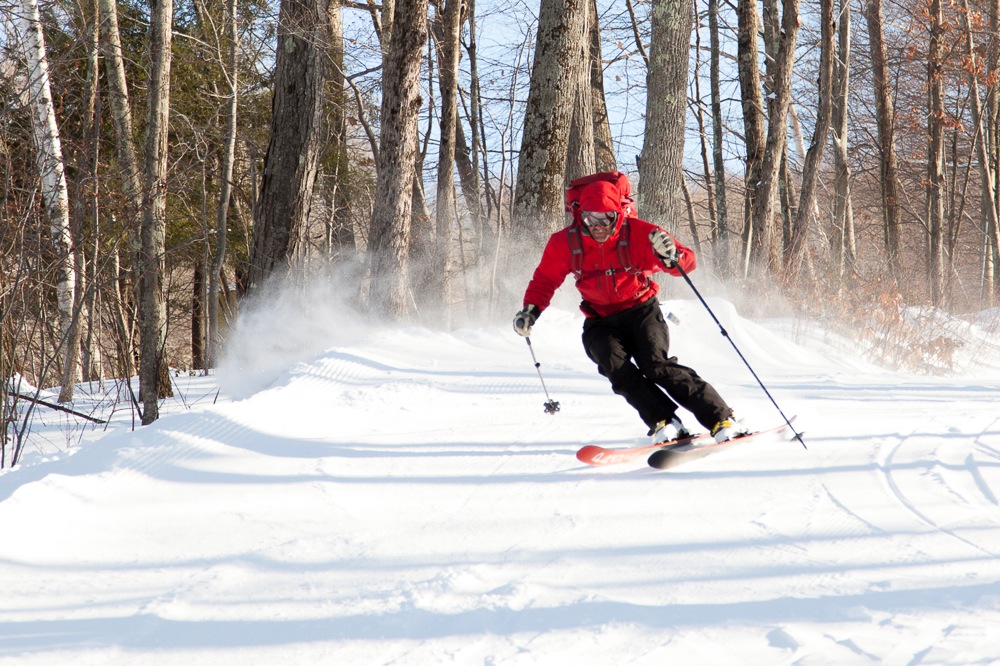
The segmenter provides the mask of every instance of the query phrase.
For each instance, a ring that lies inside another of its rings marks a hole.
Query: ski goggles
[[[617,213],[612,211],[605,212],[581,211],[581,218],[584,224],[589,227],[605,227],[614,225],[617,217]]]

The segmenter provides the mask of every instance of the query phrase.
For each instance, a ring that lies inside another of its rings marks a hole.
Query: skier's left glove
[[[655,253],[663,262],[667,268],[674,266],[678,257],[678,251],[674,239],[667,233],[661,229],[656,229],[650,233],[649,239]]]
[[[513,321],[513,329],[520,335],[526,337],[530,336],[531,328],[540,314],[540,310],[534,305],[528,304],[522,310],[515,314]]]

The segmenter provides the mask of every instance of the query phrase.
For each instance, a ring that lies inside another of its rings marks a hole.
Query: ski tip
[[[576,457],[579,461],[587,464],[591,464],[595,457],[603,451],[602,447],[591,445],[586,445],[578,450],[576,453]]]

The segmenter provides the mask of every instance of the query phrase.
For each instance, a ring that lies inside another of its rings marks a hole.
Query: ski
[[[790,423],[795,420],[794,415],[788,423],[775,427],[758,431],[744,435],[719,443],[713,441],[703,444],[695,442],[687,442],[665,449],[653,452],[648,459],[648,463],[651,467],[662,470],[669,469],[688,462],[702,458],[725,449],[731,446],[745,443],[764,436],[780,437],[791,429]]]
[[[595,445],[588,445],[579,449],[576,454],[577,459],[589,465],[598,466],[621,464],[645,458],[651,453],[658,450],[689,445],[710,437],[708,432],[683,438],[645,446],[626,448],[607,448]]]

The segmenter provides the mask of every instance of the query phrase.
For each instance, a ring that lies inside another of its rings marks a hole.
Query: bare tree
[[[402,317],[410,308],[407,278],[408,254],[415,168],[418,151],[418,115],[422,101],[419,91],[420,68],[423,48],[427,38],[427,0],[396,0],[392,23],[393,27],[383,62],[383,84],[381,114],[381,130],[377,172],[376,195],[372,214],[369,247],[371,257],[370,306],[373,311],[391,317]]]
[[[974,43],[968,0],[962,0],[964,23],[964,30],[968,76],[970,89],[970,100],[975,128],[975,145],[979,162],[984,204],[982,214],[986,221],[985,228],[993,231],[994,236],[990,238],[991,243],[1000,248],[1000,236],[997,231],[1000,227],[995,202],[994,176],[989,153],[980,98],[978,75],[983,69],[977,59],[977,53]]]
[[[578,73],[583,64],[578,56],[583,42],[587,0],[541,0],[540,4],[536,44],[519,154],[514,203],[513,224],[523,230],[524,236],[541,242],[564,222],[563,190],[570,130],[579,77]]]
[[[105,64],[107,86],[116,141],[116,157],[121,185],[125,201],[125,216],[124,225],[130,238],[129,247],[137,244],[140,212],[143,208],[139,164],[134,142],[133,123],[116,4],[115,0],[99,0],[102,50]],[[115,281],[115,289],[110,292],[114,301],[111,308],[113,328],[118,346],[119,371],[122,376],[129,377],[135,374],[134,361],[133,310]],[[128,271],[137,263],[137,255],[131,251],[128,257]],[[114,265],[118,266],[118,251],[115,250]]]
[[[791,95],[791,80],[799,23],[798,0],[782,0],[782,11],[772,85],[768,98],[768,131],[758,189],[755,195],[752,217],[753,241],[746,249],[744,273],[748,270],[751,253],[763,261],[770,270],[775,271],[779,268],[781,238],[774,220],[774,205],[779,187],[780,167],[786,153],[787,116]]]
[[[250,288],[259,287],[272,272],[286,269],[295,249],[299,233],[308,219],[318,167],[330,26],[330,13],[338,8],[328,0],[282,0],[279,13],[271,128],[258,203],[255,212],[253,240],[249,279]]]
[[[675,230],[681,215],[684,144],[685,119],[687,104],[687,84],[692,18],[689,0],[653,0],[646,102],[646,124],[640,166],[639,196],[644,216],[650,221]]]
[[[927,155],[928,244],[927,269],[931,290],[931,302],[936,305],[942,305],[944,281],[944,252],[943,237],[945,194],[944,145],[944,122],[945,118],[944,101],[944,35],[945,31],[942,0],[930,0],[929,8],[930,28],[927,64],[928,106],[927,130],[928,134]]]
[[[880,184],[882,200],[884,239],[890,270],[898,280],[899,266],[899,253],[902,224],[902,204],[898,162],[895,141],[895,118],[894,101],[888,73],[887,51],[884,41],[884,33],[882,0],[867,0],[864,6],[869,38],[872,67],[873,91],[876,103],[876,118],[880,157]]]
[[[142,223],[140,233],[139,271],[140,287],[139,303],[140,313],[140,384],[143,405],[142,422],[145,426],[158,419],[158,398],[169,393],[169,378],[164,357],[166,338],[166,303],[164,287],[168,148],[170,98],[170,85],[173,0],[158,0],[152,5],[149,42],[150,72],[147,106],[147,126],[145,164],[145,185],[143,189]],[[166,376],[165,387],[162,377]]]
[[[579,50],[575,57],[587,65],[577,68],[575,73],[577,77],[575,97],[564,179],[567,184],[574,179],[596,172],[594,108],[594,92],[592,88],[590,60],[591,46],[590,37],[592,24],[596,21],[596,17],[592,12],[592,2],[587,1],[584,5],[585,16],[584,29],[587,39],[579,42]]]
[[[238,95],[238,61],[239,39],[237,8],[237,0],[226,0],[226,34],[228,42],[228,55],[224,73],[228,86],[228,96],[226,108],[226,127],[220,167],[220,188],[216,219],[215,248],[209,273],[208,304],[208,342],[207,367],[215,367],[221,342],[219,316],[220,274],[223,269],[227,250],[228,217],[234,167],[237,130]]]
[[[744,175],[744,196],[742,238],[744,246],[744,257],[755,240],[752,221],[753,211],[760,187],[766,143],[766,133],[760,69],[758,61],[758,33],[761,26],[756,0],[738,0],[737,10],[738,14],[737,59],[742,104],[745,148],[746,152]],[[729,240],[723,236],[723,244]]]
[[[595,0],[590,0],[588,26],[589,48],[587,55],[589,66],[590,96],[592,103],[593,128],[595,159],[595,171],[617,171],[617,162],[606,103],[601,42],[601,28]]]
[[[835,208],[834,217],[836,233],[834,250],[837,274],[842,277],[847,266],[854,266],[856,259],[856,251],[851,193],[851,181],[852,177],[848,155],[848,108],[850,84],[851,40],[851,0],[841,0],[838,30],[838,56],[835,64],[832,120],[835,166]]]
[[[441,110],[439,119],[440,135],[436,196],[436,243],[434,249],[433,279],[436,287],[435,291],[441,304],[446,305],[450,302],[451,287],[449,277],[452,228],[456,215],[456,193],[454,179],[456,156],[456,141],[458,130],[458,85],[461,27],[461,0],[440,0],[434,27],[439,57]]]
[[[719,246],[723,256],[722,261],[723,265],[727,264],[728,238],[729,231],[728,208],[726,197],[726,169],[723,148],[723,140],[724,128],[722,119],[721,82],[720,64],[721,50],[719,27],[719,0],[708,0],[708,10],[710,41],[710,70],[711,110],[713,137],[712,163],[716,214],[716,234],[713,240],[722,240]]]
[[[811,223],[816,200],[816,191],[819,174],[819,168],[827,141],[833,106],[833,84],[836,28],[834,13],[834,0],[820,0],[821,18],[821,41],[818,90],[818,107],[812,140],[805,158],[799,204],[791,236],[791,243],[786,249],[786,256],[790,258],[790,268],[793,273],[799,270],[808,247],[808,236],[811,231]]]

